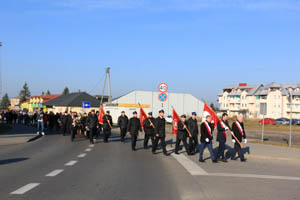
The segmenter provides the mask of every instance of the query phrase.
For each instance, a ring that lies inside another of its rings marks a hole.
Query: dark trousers
[[[200,146],[200,160],[203,160],[203,153],[206,147],[207,147],[210,153],[212,161],[213,160],[215,160],[215,156],[213,152],[213,150],[212,143],[207,143],[209,144],[205,143],[201,143]]]
[[[135,150],[136,146],[137,138],[138,136],[136,134],[132,134],[131,137],[131,142],[132,150]]]
[[[219,141],[219,145],[218,149],[217,158],[220,158],[225,159],[225,141],[223,142]]]
[[[181,140],[183,143],[187,153],[190,154],[189,146],[188,146],[187,142],[187,138],[182,138],[176,137],[176,142],[175,151],[177,154],[180,148],[180,146]]]
[[[89,135],[90,142],[93,142],[94,137],[97,135],[97,129],[95,126],[94,128],[90,128]]]
[[[121,142],[124,142],[127,131],[127,128],[120,128],[120,132]]]
[[[198,144],[198,136],[197,135],[193,135],[190,139],[189,137],[189,149],[191,153],[194,152],[196,152],[199,142]]]
[[[149,139],[151,138],[152,146],[154,145],[154,140],[155,142],[154,135],[153,134],[145,133],[144,144],[144,148],[147,148],[148,146]]]
[[[234,146],[234,151],[232,157],[233,158],[235,158],[236,154],[237,152],[239,157],[242,161],[244,158],[244,154],[243,154],[241,146],[237,143],[235,143]]]
[[[152,148],[152,152],[155,153],[160,139],[161,142],[161,145],[163,149],[163,152],[166,153],[167,153],[165,139],[165,137],[155,137],[154,143]]]
[[[111,134],[111,130],[109,129],[105,129],[104,132],[104,141],[105,143],[109,141],[108,140]]]

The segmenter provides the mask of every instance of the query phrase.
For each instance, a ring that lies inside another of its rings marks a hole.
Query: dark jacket
[[[211,143],[211,142],[213,139],[213,127],[212,123],[207,122],[211,129],[211,134],[209,134],[209,132],[204,122],[201,125],[201,137],[200,139],[201,143],[207,143],[205,144]],[[210,139],[209,140],[209,142],[206,142],[206,138]]]
[[[198,136],[199,132],[198,124],[197,119],[190,118],[188,121],[188,128],[190,132],[192,135],[193,136]]]
[[[111,130],[112,124],[113,126],[113,123],[111,115],[104,115],[103,118],[103,130],[107,130],[105,131],[110,130]]]
[[[118,124],[119,128],[123,129],[126,128],[127,128],[128,124],[129,121],[127,116],[126,115],[124,116],[120,115],[122,116],[119,116],[118,120]]]
[[[138,135],[139,131],[142,131],[141,124],[140,125],[140,120],[138,118],[134,117],[132,117],[129,121],[127,129],[129,133],[130,132],[131,135]]]
[[[152,136],[156,135],[155,134],[155,129],[154,130],[153,125],[155,127],[155,120],[152,116],[151,118],[144,119],[143,124],[145,132],[145,134]],[[150,120],[152,122],[153,126],[151,126]]]
[[[98,125],[99,127],[99,122],[98,118],[96,114],[92,115],[92,114],[88,116],[86,122],[86,127],[87,125],[89,129],[97,128]]]
[[[242,142],[244,137],[245,140],[246,138],[246,133],[244,128],[244,124],[242,123],[240,123],[241,127],[243,131],[243,133],[241,133],[236,123],[237,121],[233,123],[232,126],[232,131],[239,141]],[[232,139],[235,139],[233,136]]]
[[[230,128],[228,122],[229,121],[223,121],[223,125],[224,123],[225,125],[224,129],[221,124],[221,119],[219,122],[218,120],[217,127],[217,141],[220,142],[226,142],[226,133],[225,129],[226,127]]]
[[[66,114],[62,115],[61,120],[62,125],[63,129],[71,129],[72,127],[72,118],[69,114],[65,115]]]
[[[156,129],[155,127],[155,134],[159,134],[159,137],[165,137],[165,126],[166,122],[165,118],[158,117],[155,122],[156,122],[155,125]]]
[[[188,123],[186,120],[184,123],[180,120],[178,123],[177,130],[178,128],[177,137],[180,139],[186,139],[188,137],[188,133],[186,129],[184,128],[184,124],[187,128],[188,124]]]

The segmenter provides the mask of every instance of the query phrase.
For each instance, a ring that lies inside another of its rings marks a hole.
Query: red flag
[[[102,107],[101,107],[99,116],[98,117],[99,123],[103,125],[103,117],[105,114],[104,108]]]
[[[140,118],[141,127],[143,127],[143,123],[144,119],[148,118],[147,117],[147,115],[142,107],[140,107],[140,115],[139,120]]]
[[[175,135],[177,135],[178,128],[178,124],[181,119],[180,118],[176,112],[174,108],[173,109],[173,120],[172,127],[174,136]]]
[[[211,115],[212,119],[212,122],[214,122],[214,130],[216,128],[218,121],[220,121],[219,117],[218,117],[214,111],[205,103],[204,108],[204,113],[206,111],[207,112]]]

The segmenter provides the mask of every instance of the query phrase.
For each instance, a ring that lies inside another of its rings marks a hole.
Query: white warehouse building
[[[172,115],[172,105],[179,115],[184,114],[191,116],[191,112],[197,112],[197,116],[202,116],[204,105],[203,101],[200,100],[190,94],[180,93],[166,93],[168,97],[166,101],[163,103],[159,101],[159,92],[145,91],[133,91],[114,99],[111,106],[106,106],[105,110],[110,110],[115,123],[122,110],[123,110],[127,113],[128,117],[131,117],[133,111],[137,111],[139,114],[139,109],[138,104],[142,104],[146,113],[153,112],[154,117],[157,117],[159,110],[163,109],[165,111],[165,115],[168,116]]]

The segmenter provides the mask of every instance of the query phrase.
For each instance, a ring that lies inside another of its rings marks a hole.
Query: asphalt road
[[[0,147],[0,199],[41,200],[92,200],[96,199],[115,200],[148,200],[159,199],[163,200],[192,199],[300,199],[300,162],[274,161],[250,158],[246,164],[234,160],[227,163],[212,164],[209,160],[203,164],[198,163],[198,155],[189,158],[184,154],[166,157],[161,153],[153,156],[150,150],[141,149],[142,141],[138,142],[138,152],[131,152],[130,143],[121,144],[115,133],[109,144],[98,143],[93,147],[85,140],[77,140],[72,143],[69,137],[64,137],[60,135],[49,135],[30,143]]]

